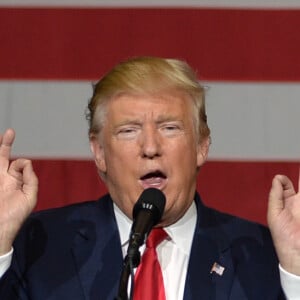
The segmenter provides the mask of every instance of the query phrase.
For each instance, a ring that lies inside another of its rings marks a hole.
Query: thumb
[[[24,165],[23,174],[24,182],[23,189],[25,194],[29,192],[32,196],[36,197],[38,190],[38,179],[33,169],[32,162],[29,160],[25,160]]]
[[[284,203],[283,196],[284,190],[283,185],[284,177],[286,176],[280,175],[276,175],[273,179],[272,181],[272,185],[269,193],[268,206],[267,216],[268,224],[272,223],[274,219],[275,218],[281,213],[284,208]]]

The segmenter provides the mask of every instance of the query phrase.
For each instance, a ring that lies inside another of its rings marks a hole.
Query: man
[[[30,162],[24,159],[8,162],[15,133],[9,129],[0,139],[0,251],[3,274],[0,283],[0,299],[114,299],[117,294],[123,259],[127,248],[133,207],[143,190],[153,187],[160,190],[166,195],[166,206],[162,217],[157,227],[163,227],[169,236],[157,249],[163,276],[166,299],[220,299],[242,300],[247,299],[285,299],[280,282],[280,275],[285,293],[298,295],[300,268],[300,196],[295,191],[289,179],[281,175],[274,177],[269,199],[268,219],[273,238],[265,227],[205,207],[196,191],[197,173],[206,160],[210,142],[210,133],[206,118],[203,88],[199,85],[196,75],[186,63],[179,60],[141,57],[129,60],[118,65],[98,82],[88,106],[89,133],[91,149],[100,175],[110,193],[99,200],[33,214],[29,216],[36,203],[38,183]]]

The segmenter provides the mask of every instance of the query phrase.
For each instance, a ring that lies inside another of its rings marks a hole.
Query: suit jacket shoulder
[[[185,290],[185,299],[203,299],[260,300],[271,300],[284,299],[280,286],[280,282],[277,257],[268,228],[260,224],[227,214],[205,206],[201,201],[200,197],[196,194],[196,200],[198,217],[191,251]]]
[[[103,299],[111,299],[115,296],[123,260],[121,250],[119,234],[114,215],[112,202],[109,196],[105,196],[99,200],[82,203],[35,213],[26,221],[19,234],[14,245],[13,264],[1,281],[0,288],[0,298],[2,299],[2,293],[7,293],[10,298],[3,299],[28,299],[32,300],[39,299],[98,299],[99,295],[103,295]]]

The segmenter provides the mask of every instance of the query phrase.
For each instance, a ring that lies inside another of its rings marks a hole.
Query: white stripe
[[[300,121],[299,117],[300,109],[300,84],[244,83],[220,83],[210,82],[205,84],[209,87],[207,95],[207,107],[208,119],[212,132],[212,143],[210,155],[210,159],[241,160],[300,160]],[[77,158],[91,158],[87,136],[87,123],[84,116],[84,111],[92,92],[91,83],[83,81],[56,82],[38,81],[0,81],[0,130],[9,127],[16,128],[17,138],[14,152],[14,156]]]
[[[180,0],[151,0],[146,1],[140,0],[0,0],[0,6],[7,6],[12,7],[17,6],[26,7],[24,6],[47,7],[122,7],[211,7],[230,8],[234,7],[241,8],[270,8],[274,9],[289,8],[300,8],[300,4],[299,0],[227,0],[188,0],[184,1]]]
[[[210,157],[214,159],[247,160],[271,160],[275,159],[282,160],[300,160],[300,121],[299,117],[300,109],[300,84],[256,83],[206,83],[209,87],[207,95],[207,107],[208,121],[211,129],[212,143]]]
[[[16,131],[17,137],[13,154],[17,156],[46,157],[86,158],[90,157],[87,134],[88,129],[84,114],[85,109],[92,92],[92,86],[90,82],[72,82],[20,81],[0,81],[0,120],[1,132],[8,127],[13,127]]]

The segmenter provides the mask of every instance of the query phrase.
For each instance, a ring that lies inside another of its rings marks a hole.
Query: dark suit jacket
[[[117,294],[120,275],[123,261],[119,234],[114,215],[112,201],[108,195],[97,201],[77,204],[62,208],[49,210],[33,214],[24,225],[15,243],[13,261],[12,265],[0,281],[0,299],[11,300],[20,299],[25,300],[64,300],[68,299],[77,300],[97,300],[114,299]],[[197,204],[198,218],[192,246],[185,287],[184,300],[273,300],[284,299],[281,291],[279,279],[278,264],[269,231],[263,226],[218,212],[203,205],[198,195],[194,198]],[[212,265],[216,262],[225,268],[223,275],[219,275],[215,272],[211,273]]]

